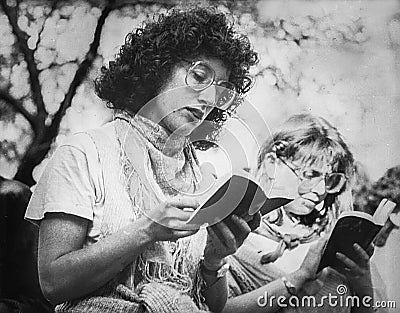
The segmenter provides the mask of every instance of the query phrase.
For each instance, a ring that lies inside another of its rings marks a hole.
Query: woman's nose
[[[214,106],[216,100],[217,92],[216,87],[213,83],[212,85],[205,89],[200,92],[198,98],[201,104],[209,106]]]
[[[325,179],[321,179],[312,189],[311,191],[319,195],[324,195],[326,191]]]

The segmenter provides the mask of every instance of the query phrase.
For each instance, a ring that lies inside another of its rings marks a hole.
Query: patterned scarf
[[[280,208],[272,212],[265,216],[264,217],[260,226],[255,232],[270,239],[279,242],[279,243],[275,251],[266,254],[262,256],[260,262],[263,264],[275,262],[280,257],[281,257],[286,249],[291,250],[304,243],[310,243],[319,238],[322,232],[329,231],[335,219],[332,214],[332,210],[328,209],[327,213],[319,220],[318,218],[311,226],[304,225],[300,223],[296,219],[292,219],[283,208]]]
[[[311,225],[304,225],[300,220],[292,216],[288,215],[283,207],[273,211],[263,217],[260,227],[255,232],[279,243],[275,250],[262,256],[259,263],[263,264],[272,263],[282,256],[285,250],[291,250],[304,243],[309,243],[319,239],[323,232],[329,232],[341,212],[351,210],[351,193],[349,189],[336,196],[333,204],[322,209],[323,214],[316,218]],[[266,170],[266,167],[262,166],[254,171],[253,173],[263,187],[271,186],[271,179]]]
[[[176,195],[196,192],[201,178],[201,174],[194,148],[185,137],[171,138],[163,127],[139,115],[132,116],[125,112],[120,112],[115,115],[116,123],[116,130],[122,154],[122,171],[125,178],[125,186],[133,204],[135,204],[137,189],[137,180],[131,179],[134,172],[138,173],[145,187],[145,197],[144,205],[139,205],[140,209],[139,216],[149,209]],[[161,282],[172,286],[183,292],[189,292],[198,303],[201,283],[198,276],[198,266],[206,240],[206,231],[202,229],[195,235],[180,239],[175,242],[157,242],[143,253],[139,258],[136,270],[141,273],[140,282]]]
[[[132,117],[127,113],[123,112],[116,115],[116,118],[127,122],[135,131],[141,135],[151,163],[151,169],[158,185],[166,196],[175,196],[179,194],[192,193],[196,191],[196,185],[200,182],[201,176],[198,160],[193,147],[186,137],[175,137],[169,136],[166,130],[161,126],[144,117],[137,115]],[[130,129],[126,129],[125,125],[124,147],[127,154],[134,152],[129,145],[134,142],[129,141]]]

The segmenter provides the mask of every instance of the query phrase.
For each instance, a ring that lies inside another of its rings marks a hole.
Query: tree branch
[[[38,39],[36,43],[35,47],[33,50],[34,54],[36,52],[39,46],[42,39],[42,34],[44,30],[47,19],[52,16],[54,12],[57,8],[58,1],[53,1],[51,6],[50,8],[50,12],[44,16],[44,20],[40,30],[38,33]]]
[[[120,9],[126,5],[143,4],[149,5],[154,4],[161,4],[167,7],[172,7],[173,5],[171,0],[145,1],[122,1],[110,0],[105,7],[102,12],[97,23],[94,35],[94,39],[90,45],[90,48],[86,55],[85,60],[81,63],[76,72],[69,89],[64,98],[58,110],[54,116],[53,120],[52,125],[58,129],[61,120],[64,115],[67,108],[71,105],[72,99],[75,94],[77,89],[85,78],[88,71],[90,69],[97,54],[97,52],[100,42],[101,35],[105,21],[108,16],[110,12],[116,9]]]
[[[44,122],[48,114],[46,110],[41,91],[41,87],[39,79],[39,72],[37,68],[36,62],[34,58],[34,50],[30,49],[27,42],[29,37],[25,32],[21,30],[18,24],[18,11],[17,6],[11,8],[6,2],[8,1],[0,1],[1,7],[5,13],[7,17],[12,28],[12,31],[16,38],[19,47],[24,56],[28,68],[30,85],[32,93],[32,97],[34,102],[37,107],[37,116],[40,121]]]
[[[144,5],[148,6],[153,5],[159,5],[163,6],[167,8],[171,8],[176,5],[182,3],[182,1],[180,0],[134,0],[136,1],[128,0],[119,0],[121,1],[117,1],[117,3],[114,9],[118,9],[128,5]]]
[[[15,111],[21,114],[29,122],[33,129],[35,129],[36,125],[35,118],[32,114],[27,111],[20,100],[16,99],[10,95],[7,91],[3,90],[0,90],[0,100],[2,100],[12,107]]]
[[[95,30],[94,34],[94,38],[87,53],[86,54],[85,58],[79,66],[75,74],[67,92],[59,108],[55,114],[51,124],[51,128],[58,132],[59,127],[61,120],[65,113],[67,108],[71,105],[72,99],[75,94],[77,89],[81,84],[86,77],[88,72],[92,65],[97,55],[97,51],[100,43],[101,35],[103,28],[106,19],[110,13],[114,8],[115,0],[110,0],[106,6],[102,11],[101,15],[98,20]]]
[[[59,63],[61,64],[54,62],[50,63],[47,67],[39,70],[39,72],[43,72],[45,70],[51,70],[51,69],[63,67],[64,65],[71,64],[76,64],[80,61],[76,60],[72,60],[74,61],[67,61],[63,63]]]

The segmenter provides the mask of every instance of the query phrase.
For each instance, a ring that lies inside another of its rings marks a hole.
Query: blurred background
[[[98,126],[111,119],[111,114],[93,93],[93,81],[102,65],[107,64],[118,51],[126,33],[138,26],[151,14],[168,10],[175,5],[212,4],[231,14],[239,29],[249,36],[254,47],[259,52],[260,62],[252,72],[257,80],[247,99],[273,130],[291,114],[307,111],[325,118],[337,127],[345,137],[364,171],[371,181],[377,180],[389,168],[400,164],[400,122],[400,0],[283,0],[201,1],[94,0],[64,1],[1,0],[0,13],[0,176],[18,180],[32,187],[54,149],[70,133]],[[392,242],[391,247],[379,255],[380,271],[388,285],[389,296],[400,304],[400,297],[394,277],[400,277],[400,271],[394,266],[400,259],[398,242]],[[265,127],[252,127],[256,141],[249,141],[245,128],[237,126],[238,121],[230,121],[227,126],[243,143],[255,158],[257,143],[267,136]],[[237,111],[245,124],[251,124],[254,117],[244,106]],[[216,160],[219,151],[210,151],[203,158]],[[216,167],[221,173],[225,162],[222,158]]]
[[[400,134],[400,125],[397,121],[400,111],[400,0],[335,1],[285,0],[184,2],[164,1],[3,1],[0,16],[0,174],[8,178],[15,177],[31,186],[41,172],[40,166],[55,146],[72,132],[97,126],[110,118],[110,113],[93,93],[93,81],[102,65],[107,63],[117,53],[126,33],[142,23],[151,13],[164,11],[176,4],[190,5],[209,2],[232,14],[240,29],[250,36],[253,45],[260,54],[260,62],[252,74],[256,77],[256,83],[247,100],[258,109],[272,130],[291,114],[306,110],[324,117],[337,126],[351,145],[356,157],[365,167],[372,179],[380,177],[386,169],[399,163],[400,142],[396,135]],[[238,111],[246,123],[252,118],[244,108]],[[265,129],[260,127],[257,137],[263,138]]]

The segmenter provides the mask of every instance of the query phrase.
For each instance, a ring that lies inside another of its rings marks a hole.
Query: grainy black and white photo
[[[0,313],[120,313],[124,312],[175,313],[253,313],[278,312],[395,313],[400,308],[400,294],[397,283],[400,272],[400,140],[400,7],[400,0],[17,0],[0,0]]]

